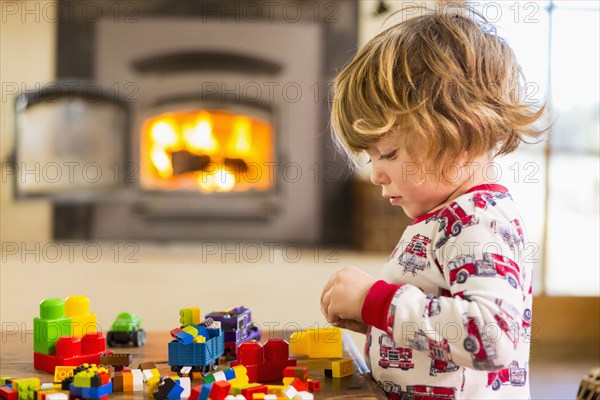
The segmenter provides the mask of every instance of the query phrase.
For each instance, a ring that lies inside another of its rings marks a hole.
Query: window
[[[527,224],[529,235],[528,260],[536,263],[536,294],[590,296],[597,296],[600,292],[599,255],[600,229],[599,207],[600,187],[600,144],[599,21],[600,7],[598,1],[548,1],[469,2],[497,27],[499,35],[505,38],[514,50],[526,76],[525,101],[540,102],[547,96],[553,125],[547,142],[531,146],[522,146],[514,153],[498,160],[502,176],[498,179],[511,189]]]

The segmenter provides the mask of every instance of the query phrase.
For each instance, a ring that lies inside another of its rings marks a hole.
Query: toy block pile
[[[113,386],[107,369],[102,367],[98,367],[95,365],[84,364],[73,370],[73,375],[72,382],[69,386],[70,399],[75,399],[106,400],[109,394],[113,392]]]
[[[228,369],[206,376],[204,385],[196,386],[192,388],[190,400],[228,400],[239,399],[244,400],[263,399],[270,400],[281,399],[285,400],[296,399],[315,399],[312,392],[320,390],[320,381],[308,379],[308,367],[289,366],[283,369],[278,380],[282,381],[282,385],[252,383],[247,373],[247,369],[244,365],[238,364]]]
[[[56,366],[77,366],[85,363],[92,364],[99,364],[101,356],[107,353],[105,339],[101,332],[97,332],[96,315],[90,313],[90,306],[88,298],[84,296],[69,296],[65,301],[55,298],[46,299],[40,303],[40,316],[34,319],[34,368],[53,374]]]

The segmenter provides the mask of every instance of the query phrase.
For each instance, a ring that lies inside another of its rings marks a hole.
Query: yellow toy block
[[[200,309],[196,307],[192,307],[190,308],[180,309],[180,323],[183,327],[194,325],[199,325],[201,321],[200,313]]]
[[[74,296],[70,296],[65,299],[65,316],[72,319],[72,335],[81,339],[85,334],[97,332],[97,324],[96,315],[90,313],[90,304],[89,299],[85,296],[78,295]]]
[[[232,385],[241,384],[247,384],[249,383],[249,379],[247,375],[247,370],[245,366],[242,365],[238,365],[231,368],[235,371],[235,378],[229,381]]]
[[[333,361],[331,366],[332,372],[332,377],[336,378],[340,378],[352,375],[354,373],[353,360],[346,358],[334,361]]]
[[[35,400],[35,391],[39,390],[41,385],[39,378],[29,378],[27,379],[12,380],[12,390],[18,394],[18,400]]]
[[[283,377],[283,386],[289,386],[291,383],[295,378],[296,377]]]
[[[282,394],[285,387],[286,386],[280,385],[266,385],[268,389],[268,393],[271,394]]]
[[[253,393],[252,397],[253,399],[254,400],[264,400],[265,396],[265,394],[263,393]]]
[[[149,378],[147,382],[148,386],[148,392],[147,390],[148,396],[149,398],[153,398],[153,394],[157,389],[158,391],[158,385],[160,380],[160,376],[154,376],[150,378]]]
[[[291,352],[300,356],[305,355],[311,358],[341,358],[343,354],[342,339],[342,331],[338,328],[310,328],[306,331],[295,332],[290,336],[289,347]]]
[[[194,342],[197,343],[204,343],[206,342],[206,338],[204,336],[200,335],[195,337],[194,338]]]
[[[198,335],[198,331],[195,327],[191,326],[185,326],[186,327],[182,328],[182,331],[184,331],[188,333],[194,337],[197,337]]]
[[[241,394],[241,393],[243,389],[255,387],[261,385],[258,383],[247,383],[245,384],[240,384],[232,385],[230,389],[230,394],[232,394],[236,395]]]
[[[73,371],[75,368],[75,366],[56,366],[55,369],[54,378],[53,382],[56,383],[60,383],[65,379],[73,376]]]

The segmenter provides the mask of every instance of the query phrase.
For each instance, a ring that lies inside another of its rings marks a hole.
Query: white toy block
[[[178,380],[179,384],[183,389],[183,391],[180,396],[182,399],[185,398],[189,398],[191,394],[191,381],[190,377],[182,377]]]
[[[290,385],[291,386],[288,386],[284,389],[283,394],[289,399],[294,399],[296,395],[298,392],[296,388]]]
[[[131,372],[133,380],[133,390],[134,392],[143,391],[144,389],[144,375],[142,371],[138,369],[132,369]]]
[[[69,399],[69,395],[66,393],[60,392],[62,393],[50,393],[45,395],[45,398],[48,400],[67,400]]]
[[[304,391],[300,391],[302,392],[298,392],[294,398],[294,400],[314,400],[314,396],[312,393]]]

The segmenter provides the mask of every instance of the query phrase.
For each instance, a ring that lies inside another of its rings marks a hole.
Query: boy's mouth
[[[401,196],[392,196],[389,198],[390,204],[395,205],[397,205],[402,201],[403,197]]]

